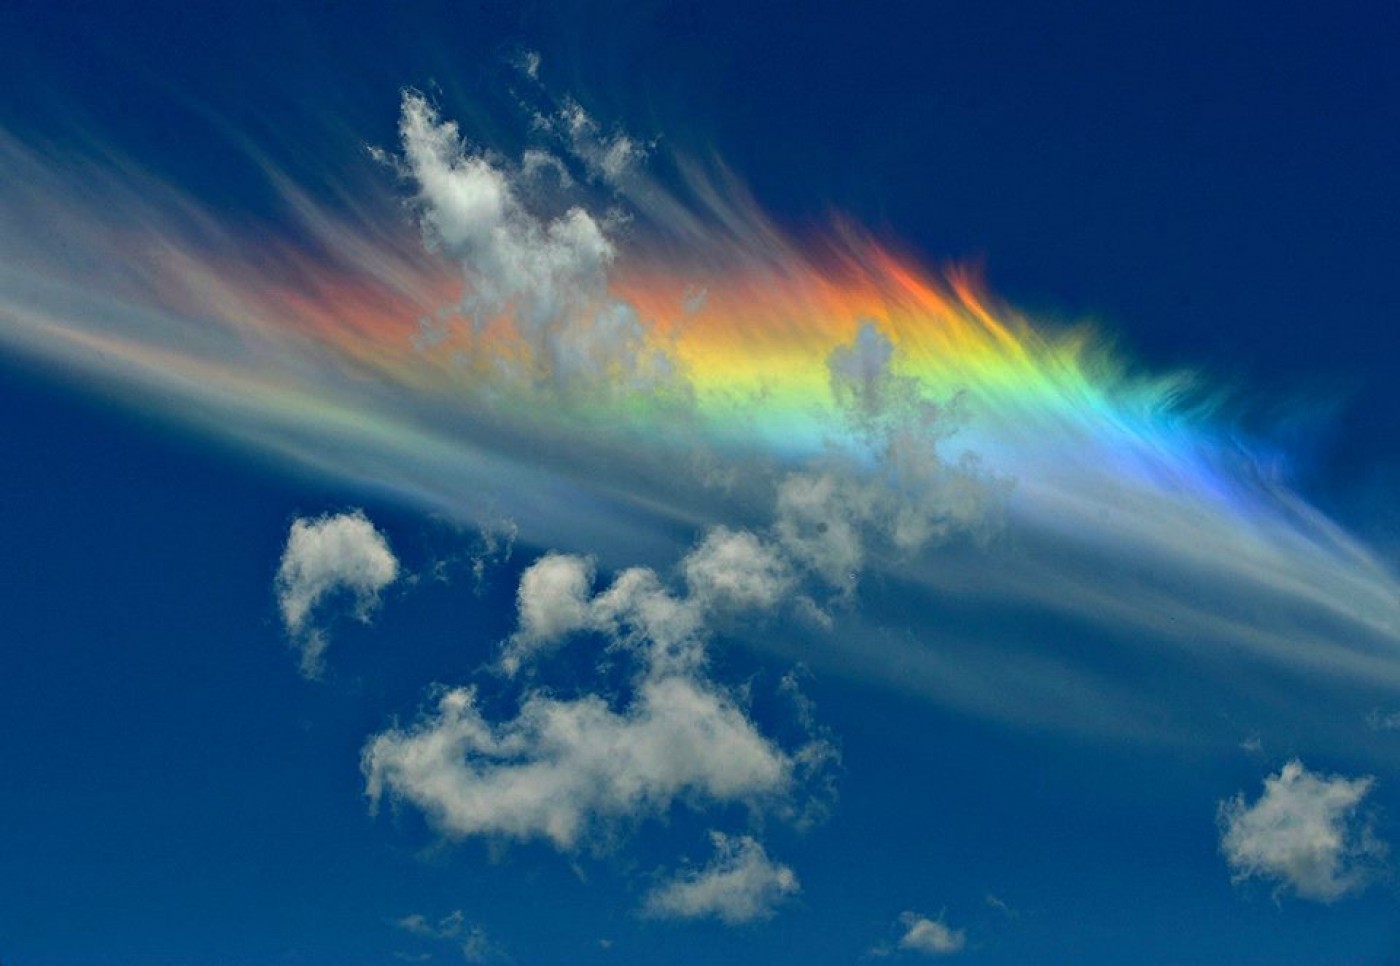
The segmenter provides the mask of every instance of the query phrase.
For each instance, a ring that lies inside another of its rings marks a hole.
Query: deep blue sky
[[[467,537],[408,506],[203,440],[14,360],[0,358],[0,439],[7,467],[0,493],[0,775],[0,960],[8,966],[50,963],[380,963],[402,950],[456,962],[453,948],[406,935],[392,920],[462,910],[516,961],[850,962],[897,935],[895,917],[909,907],[968,928],[964,958],[1000,962],[1392,961],[1400,952],[1400,910],[1389,884],[1333,906],[1270,900],[1266,886],[1233,887],[1217,848],[1214,803],[1263,779],[1261,761],[1190,749],[1132,749],[994,726],[862,683],[817,676],[810,691],[844,751],[840,802],[828,823],[804,834],[774,828],[770,845],[803,876],[803,896],[771,922],[739,927],[637,921],[638,873],[673,865],[713,821],[682,811],[662,827],[642,826],[625,853],[570,862],[540,844],[493,853],[477,841],[436,851],[417,813],[368,817],[357,760],[365,737],[418,707],[426,684],[467,679],[511,628],[514,579],[538,548],[525,548],[476,595],[468,577],[416,590],[411,608],[390,595],[375,626],[338,628],[335,671],[320,685],[300,679],[279,627],[271,580],[292,517],[363,506],[409,567],[458,551]],[[235,131],[303,175],[327,152],[392,142],[401,87],[434,88],[467,127],[491,134],[512,52],[538,49],[552,84],[639,136],[724,159],[779,221],[802,229],[841,211],[933,260],[977,260],[1011,302],[1057,319],[1096,318],[1145,366],[1197,365],[1240,394],[1243,418],[1300,448],[1304,489],[1393,562],[1400,539],[1400,397],[1395,389],[1400,241],[1400,8],[1349,2],[1298,11],[1262,4],[633,4],[52,4],[13,0],[0,11],[0,129],[77,152],[100,142],[157,170],[234,219],[278,218],[274,197],[228,134]],[[727,670],[772,684],[784,669],[737,648],[721,652]],[[1327,401],[1331,419],[1279,420],[1297,400]],[[1380,775],[1379,805],[1399,815],[1398,774]],[[1351,770],[1344,751],[1321,767]]]

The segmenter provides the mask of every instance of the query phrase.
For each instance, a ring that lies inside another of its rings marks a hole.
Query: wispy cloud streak
[[[478,522],[509,514],[526,542],[597,554],[603,564],[662,559],[706,525],[772,526],[789,553],[839,585],[842,568],[882,571],[936,595],[1049,610],[1129,638],[1171,643],[1185,653],[1238,649],[1268,661],[1400,692],[1400,589],[1387,565],[1288,486],[1286,458],[1232,431],[1227,404],[1187,374],[1136,374],[1090,330],[1043,327],[994,298],[964,271],[934,272],[848,225],[812,240],[779,229],[730,176],[680,161],[671,187],[646,173],[642,143],[605,131],[572,100],[546,104],[531,147],[517,160],[475,143],[419,94],[404,96],[397,147],[379,153],[384,194],[341,211],[274,172],[297,238],[217,212],[127,163],[71,161],[0,136],[0,160],[11,175],[0,188],[0,344],[172,418],[370,487],[385,488]],[[988,552],[939,554],[929,548],[988,535],[989,508],[1005,526]],[[850,662],[880,662],[871,647]]]

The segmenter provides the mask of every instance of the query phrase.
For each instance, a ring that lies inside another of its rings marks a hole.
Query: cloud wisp
[[[411,935],[418,938],[456,946],[462,957],[469,963],[485,963],[495,961],[509,961],[503,949],[495,942],[481,925],[468,923],[462,910],[457,909],[435,921],[418,912],[395,920],[394,925]],[[412,953],[396,952],[394,958],[404,961],[429,961],[434,957],[428,952]]]

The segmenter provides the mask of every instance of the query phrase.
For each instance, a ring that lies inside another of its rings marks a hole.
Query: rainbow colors
[[[969,271],[938,272],[849,227],[814,241],[778,229],[740,192],[669,194],[653,182],[616,189],[641,214],[617,241],[581,207],[550,220],[526,210],[519,169],[495,168],[418,100],[405,99],[404,137],[421,137],[414,176],[442,190],[415,189],[416,227],[396,202],[369,200],[354,213],[320,206],[281,177],[277,182],[302,239],[234,227],[175,190],[118,170],[65,167],[9,140],[0,143],[12,180],[0,190],[0,343],[175,419],[368,487],[383,488],[476,522],[512,515],[526,540],[629,560],[637,547],[730,520],[759,526],[772,519],[775,490],[788,473],[833,472],[879,477],[881,451],[866,445],[833,384],[832,359],[867,329],[892,348],[885,376],[912,387],[942,415],[926,429],[938,460],[1007,483],[1008,551],[969,565],[960,585],[986,597],[1053,609],[1170,639],[1237,641],[1272,658],[1400,683],[1400,599],[1391,569],[1287,486],[1283,456],[1233,433],[1224,404],[1189,374],[1135,374],[1090,328],[1041,327],[987,293]],[[881,566],[940,587],[936,550],[918,558],[893,554]]]

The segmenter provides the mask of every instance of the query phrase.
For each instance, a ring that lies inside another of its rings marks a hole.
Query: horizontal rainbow
[[[634,307],[650,327],[654,344],[672,359],[712,440],[800,459],[821,452],[841,430],[827,362],[834,350],[851,342],[862,324],[874,323],[896,346],[896,371],[919,380],[934,401],[956,400],[968,445],[1012,473],[1028,469],[1029,452],[1049,443],[1045,466],[1075,457],[1063,449],[1054,457],[1055,438],[1068,432],[1103,450],[1085,458],[1181,474],[1237,448],[1226,426],[1216,425],[1192,375],[1134,376],[1089,327],[1047,331],[987,294],[970,272],[930,273],[870,241],[821,267],[805,260],[782,266],[738,267],[718,274],[675,267],[668,272],[616,273],[610,295]],[[492,380],[490,363],[497,352],[520,351],[497,333],[508,328],[508,320],[496,320],[483,339],[470,339],[461,329],[425,346],[420,340],[420,320],[460,300],[465,289],[453,266],[425,254],[411,285],[412,295],[289,252],[283,262],[296,265],[290,281],[266,279],[243,263],[213,267],[167,252],[160,273],[171,311],[203,316],[233,329],[302,340],[349,366],[419,391],[467,403],[484,388],[513,394],[532,415],[556,409],[548,391],[500,385]],[[675,411],[641,397],[573,400],[565,418],[635,420],[645,428]],[[217,297],[200,283],[217,278]]]
[[[484,338],[469,338],[464,325],[427,346],[420,341],[420,320],[460,300],[465,289],[453,266],[425,254],[407,293],[297,256],[295,284],[269,284],[240,266],[218,272],[220,279],[242,279],[237,296],[223,298],[225,322],[237,329],[257,328],[304,339],[343,365],[439,401],[440,406],[472,408],[484,395],[509,400],[493,407],[536,428],[542,419],[559,423],[558,431],[604,424],[657,442],[675,431],[686,446],[698,424],[706,441],[734,454],[774,454],[793,466],[824,452],[845,435],[827,364],[834,349],[852,342],[862,324],[873,323],[894,342],[896,371],[918,380],[932,400],[954,404],[956,435],[944,444],[953,452],[975,452],[991,471],[1015,478],[1021,486],[1105,476],[1194,498],[1230,501],[1236,514],[1264,512],[1257,492],[1240,485],[1240,472],[1277,472],[1281,456],[1235,436],[1191,374],[1133,375],[1088,326],[1046,330],[989,295],[970,272],[931,273],[869,240],[846,236],[840,250],[820,264],[806,257],[699,271],[649,265],[632,274],[624,263],[610,282],[610,295],[634,307],[649,326],[653,342],[675,362],[694,409],[640,394],[624,398],[585,395],[562,402],[540,385],[500,384],[490,365],[498,353],[520,352],[507,337],[508,319],[487,325]],[[187,281],[199,275],[183,260],[167,274]]]
[[[1134,374],[1091,329],[1042,327],[991,297],[967,271],[934,272],[855,232],[804,245],[748,212],[758,230],[736,244],[722,231],[699,258],[644,238],[631,241],[610,270],[606,298],[629,305],[645,323],[649,345],[672,361],[675,379],[659,390],[618,393],[603,385],[567,391],[529,376],[532,362],[506,316],[473,327],[452,323],[465,290],[460,267],[426,249],[388,205],[373,225],[322,210],[289,188],[286,195],[310,244],[234,231],[171,189],[70,172],[0,138],[0,160],[16,175],[0,194],[0,343],[98,381],[107,389],[236,439],[359,482],[383,486],[476,520],[509,512],[539,544],[583,544],[626,530],[617,558],[652,531],[647,514],[697,527],[734,518],[762,523],[774,478],[852,443],[831,384],[828,360],[866,324],[875,325],[895,345],[894,368],[955,413],[957,433],[939,443],[950,458],[975,453],[987,471],[1014,481],[1009,511],[1041,548],[1015,579],[988,570],[985,589],[1075,612],[1143,625],[1156,634],[1248,639],[1277,658],[1318,662],[1400,686],[1400,594],[1388,567],[1286,486],[1281,455],[1239,436],[1189,374]],[[1098,584],[1123,560],[1156,562],[1191,586],[1234,587],[1251,602],[1243,610],[1139,593],[1139,608],[1106,598]],[[721,469],[751,481],[736,490],[745,507],[698,481],[689,460],[698,448]],[[1325,616],[1326,629],[1250,623],[1276,599]],[[1107,561],[1093,576],[1067,578],[1062,558],[1088,551]],[[597,305],[574,308],[585,328]]]

